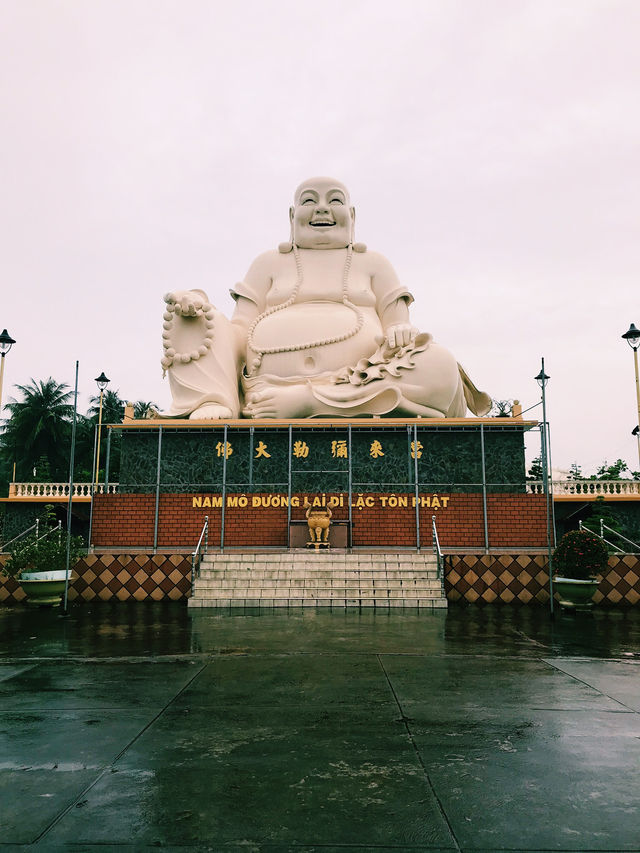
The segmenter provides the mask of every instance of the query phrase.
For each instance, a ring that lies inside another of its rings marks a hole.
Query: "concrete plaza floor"
[[[551,623],[544,608],[452,607],[449,612],[267,611],[189,611],[184,604],[84,605],[63,616],[57,610],[0,609],[0,848],[91,851],[163,849],[263,851],[412,850],[445,851],[640,851],[640,612],[609,611],[559,616]]]

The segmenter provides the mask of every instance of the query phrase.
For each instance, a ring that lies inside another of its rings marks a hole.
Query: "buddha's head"
[[[316,177],[303,182],[295,191],[294,204],[290,209],[293,242],[300,248],[317,249],[331,249],[344,248],[352,244],[355,215],[355,209],[351,207],[348,190],[342,183],[332,178]]]

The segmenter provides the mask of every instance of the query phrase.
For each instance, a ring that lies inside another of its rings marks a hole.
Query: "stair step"
[[[409,599],[399,598],[383,599],[321,599],[303,598],[297,599],[285,598],[269,599],[265,598],[255,599],[236,599],[214,598],[210,599],[196,598],[188,600],[188,607],[241,608],[247,607],[264,609],[279,608],[306,608],[310,607],[342,609],[347,607],[383,609],[395,608],[416,609],[447,609],[447,599],[441,596],[433,598]]]
[[[208,554],[203,556],[200,562],[204,565],[219,565],[256,564],[271,565],[275,564],[319,566],[329,563],[337,565],[351,566],[376,564],[397,565],[423,565],[437,562],[434,554],[418,554],[387,557],[383,555],[371,555],[324,553],[315,554],[307,552],[299,554]]]
[[[407,583],[418,582],[422,580],[434,580],[438,578],[437,572],[393,572],[365,573],[325,572],[320,573],[290,572],[273,572],[265,573],[243,572],[201,572],[196,576],[196,580],[203,582],[234,582],[295,583],[302,580],[310,580],[321,585],[336,583],[346,583],[374,585],[380,583]]]
[[[368,582],[363,578],[358,582],[351,579],[337,578],[326,580],[314,578],[281,579],[277,578],[198,578],[195,585],[200,589],[237,589],[241,587],[252,589],[296,589],[313,587],[315,589],[371,589],[414,589],[421,587],[428,589],[440,589],[440,581],[436,578],[405,578],[401,580],[380,579],[373,582]]]
[[[447,608],[442,579],[438,576],[436,556],[430,553],[372,554],[297,551],[284,553],[210,553],[203,558],[194,586],[194,594],[189,600],[189,607],[250,607],[255,608],[308,607]]]

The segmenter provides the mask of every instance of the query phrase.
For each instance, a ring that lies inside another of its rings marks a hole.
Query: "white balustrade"
[[[552,491],[555,496],[632,496],[640,496],[640,480],[555,480],[552,484]],[[13,498],[67,498],[69,494],[69,483],[11,483],[9,495]],[[91,498],[93,488],[97,494],[117,494],[119,484],[111,482],[105,490],[105,483],[100,483],[96,486],[91,483],[73,483],[73,497]],[[527,491],[532,494],[543,494],[544,488],[542,481],[530,481],[526,483]]]
[[[54,499],[69,498],[69,483],[11,483],[9,495],[13,498],[50,498]],[[109,483],[106,489],[104,483],[95,484],[89,483],[73,483],[72,498],[90,498],[93,490],[98,494],[116,494],[118,490],[118,483]]]
[[[552,491],[555,496],[603,496],[640,496],[640,481],[634,480],[555,480],[552,484]],[[535,494],[541,494],[545,491],[541,481],[527,482],[527,492]]]

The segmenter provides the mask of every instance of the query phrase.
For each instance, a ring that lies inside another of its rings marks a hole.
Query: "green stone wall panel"
[[[371,426],[352,427],[350,445],[348,428],[323,427],[310,421],[309,426],[293,428],[290,437],[288,427],[259,428],[229,427],[224,438],[224,429],[171,428],[163,430],[160,472],[161,492],[222,491],[225,459],[227,492],[287,491],[290,479],[293,492],[347,492],[349,487],[349,457],[350,453],[352,491],[382,491],[411,492],[415,490],[415,453],[420,490],[477,492],[482,490],[482,439],[480,425],[448,429],[420,424],[415,434],[413,424],[389,426],[372,422]],[[484,434],[487,491],[496,493],[525,491],[524,428],[516,425],[508,429],[485,427]],[[120,493],[150,493],[156,489],[158,430],[123,430],[120,482]]]
[[[123,432],[121,446],[120,476],[119,474],[120,489],[122,493],[133,492],[142,493],[154,491],[157,475],[157,459],[158,437],[157,431],[147,431]],[[186,448],[188,435],[184,434]]]
[[[508,432],[493,432],[486,429],[485,434],[486,477],[488,490],[492,492],[504,492],[525,491],[523,479],[523,473],[525,469],[524,440],[522,433]]]
[[[433,432],[418,429],[418,442],[424,446],[421,450],[419,446],[417,451],[423,455],[418,459],[419,465],[418,475],[421,486],[428,490],[441,491],[455,485],[472,487],[469,491],[478,491],[482,484],[482,459],[480,431]]]

